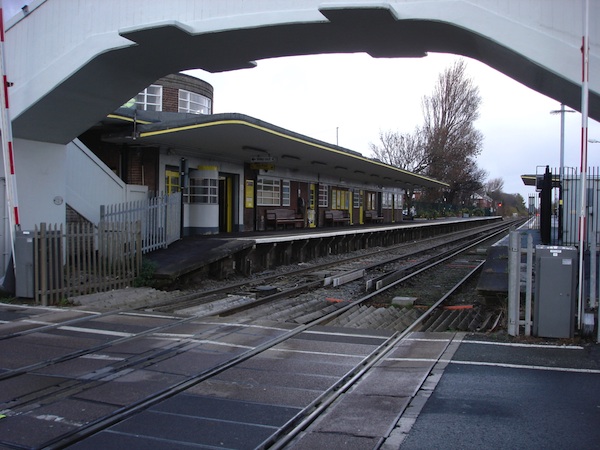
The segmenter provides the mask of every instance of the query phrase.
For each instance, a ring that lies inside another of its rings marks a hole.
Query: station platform
[[[225,278],[233,272],[238,272],[246,275],[283,264],[300,263],[319,257],[378,246],[386,246],[465,229],[502,220],[502,217],[453,218],[403,221],[394,224],[342,226],[323,228],[295,228],[291,229],[195,236],[186,237],[172,244],[168,248],[155,251],[145,256],[155,267],[154,277],[159,280],[171,281],[195,273],[209,274],[216,278]]]

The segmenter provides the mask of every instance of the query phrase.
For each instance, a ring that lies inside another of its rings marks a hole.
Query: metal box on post
[[[536,249],[536,284],[534,310],[534,335],[542,337],[561,338],[569,338],[574,336],[575,310],[576,312],[577,249],[573,247],[550,246],[538,245]]]
[[[33,239],[34,235],[32,231],[17,231],[15,237],[15,276],[16,280],[15,289],[15,293],[16,297],[29,298],[34,298],[34,243]]]

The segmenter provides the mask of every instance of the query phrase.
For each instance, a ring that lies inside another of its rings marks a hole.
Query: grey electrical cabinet
[[[33,232],[29,231],[17,231],[15,237],[15,241],[14,245],[15,255],[14,259],[15,263],[15,275],[16,279],[15,290],[16,297],[30,298],[34,298],[34,251]]]
[[[534,335],[542,337],[561,338],[569,338],[574,336],[575,313],[576,307],[577,263],[578,250],[573,247],[550,246],[538,245],[536,249],[536,284],[534,310]]]

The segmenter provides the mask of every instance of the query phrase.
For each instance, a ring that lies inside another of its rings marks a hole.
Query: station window
[[[180,89],[178,96],[178,112],[182,113],[203,114],[207,115],[212,113],[212,104],[211,99],[203,95],[192,92],[186,90]]]
[[[138,94],[135,98],[135,105],[136,109],[140,110],[155,111],[162,111],[162,86],[158,85],[151,85],[143,91]]]
[[[218,180],[209,178],[190,178],[189,183],[188,199],[189,203],[212,204],[218,204]]]
[[[393,196],[392,192],[383,192],[382,195],[382,208],[387,209],[392,209],[393,205]]]
[[[319,187],[319,201],[318,206],[321,207],[328,207],[329,203],[329,192],[328,185],[320,184]]]
[[[377,205],[376,202],[376,194],[373,192],[367,192],[365,195],[365,204],[366,210],[375,210]]]
[[[350,193],[346,190],[332,189],[331,199],[332,197],[331,205],[332,209],[349,210],[350,202]]]
[[[354,189],[353,194],[353,208],[357,209],[361,207],[362,205],[362,198],[361,191],[358,189]]]
[[[168,167],[165,172],[165,192],[168,194],[179,192],[180,188],[180,175],[179,171],[174,168]]]
[[[258,177],[257,181],[256,198],[258,206],[279,206],[281,197],[281,188],[279,179],[274,179]]]
[[[288,180],[282,180],[282,206],[290,206],[290,191],[291,193],[290,185],[290,181]]]

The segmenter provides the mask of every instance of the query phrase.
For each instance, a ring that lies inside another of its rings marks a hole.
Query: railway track
[[[171,300],[164,304],[152,306],[154,312],[177,312],[183,314],[223,314],[246,310],[272,301],[328,286],[337,287],[350,281],[370,277],[367,283],[367,289],[371,288],[370,283],[376,282],[391,273],[397,273],[403,269],[407,274],[412,270],[418,270],[421,264],[425,265],[472,242],[478,241],[481,236],[492,235],[505,232],[511,224],[503,223],[481,227],[477,229],[453,233],[442,237],[429,238],[421,241],[401,244],[386,248],[380,248],[344,257],[335,258],[333,262],[329,261],[307,265],[273,274],[269,273],[236,283],[221,285],[215,288],[190,293],[175,301]]]
[[[269,404],[277,419],[268,425],[243,422],[245,427],[258,428],[252,448],[281,448],[299,437],[319,417],[400,345],[412,333],[422,327],[469,277],[465,276],[425,310],[414,308],[395,321],[395,327],[383,326],[381,319],[368,321],[361,308],[388,310],[374,305],[384,302],[404,283],[438,266],[424,261],[396,264],[401,256],[388,254],[383,262],[362,261],[361,271],[387,266],[386,275],[378,274],[376,280],[396,279],[373,292],[364,293],[364,280],[348,283],[363,286],[363,295],[356,299],[327,297],[326,291],[335,289],[321,278],[313,281],[306,273],[295,273],[296,281],[307,278],[302,288],[317,282],[307,295],[293,292],[294,299],[281,299],[292,294],[279,288],[277,293],[231,308],[209,307],[205,297],[199,304],[189,307],[189,297],[182,304],[189,315],[195,307],[195,314],[185,316],[152,312],[126,311],[97,314],[87,312],[32,308],[4,307],[0,329],[0,354],[4,355],[0,383],[0,415],[0,436],[4,427],[16,429],[24,423],[52,424],[52,431],[30,442],[0,437],[0,444],[8,448],[64,448],[75,444],[79,448],[94,448],[104,439],[118,439],[124,432],[115,430],[144,428],[147,418],[167,413],[163,410],[192,400],[217,403],[221,407],[234,399],[244,405],[257,404],[255,388],[283,374],[299,373],[310,386],[303,400],[284,398],[281,405],[262,399],[259,404]],[[94,413],[79,419],[60,416],[57,412],[76,402],[87,404]],[[26,350],[31,351],[37,339],[46,339],[46,353],[25,355]],[[134,395],[123,391],[134,380],[150,380]],[[464,258],[455,248],[443,263],[457,265],[457,259]],[[325,300],[309,302],[302,295],[325,296]],[[293,306],[288,302],[312,306],[312,311]],[[468,248],[476,247],[480,243],[469,238]],[[309,354],[322,361],[318,364],[307,360]],[[151,430],[147,430],[148,439],[155,440]],[[40,383],[31,390],[31,379]],[[228,317],[209,317],[216,312]],[[477,268],[470,268],[469,275],[476,273]],[[218,396],[227,385],[227,392]]]

